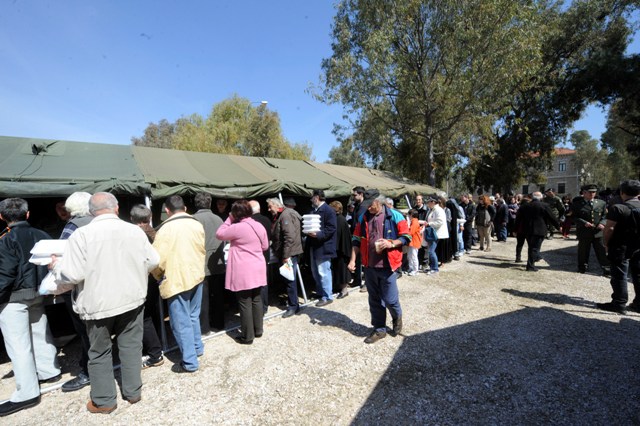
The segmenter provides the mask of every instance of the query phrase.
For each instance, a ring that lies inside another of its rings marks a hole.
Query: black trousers
[[[79,364],[82,373],[88,376],[88,352],[90,347],[90,343],[85,322],[81,320],[78,314],[73,310],[71,296],[71,291],[62,294],[68,314],[71,318],[72,324],[81,344],[81,354]]]
[[[263,333],[263,303],[261,293],[262,287],[236,292],[239,308],[241,327],[241,333],[245,340],[252,341],[255,336],[261,336]]]
[[[517,240],[516,249],[516,259],[521,259],[521,255],[524,244],[526,240],[526,238],[525,234],[521,233],[517,233],[516,236],[516,242]]]
[[[579,235],[578,248],[578,271],[583,272],[587,271],[590,252],[592,245],[599,264],[604,272],[609,272],[610,263],[606,256],[606,251],[603,242],[603,237],[595,237],[592,232],[583,230]]]
[[[225,274],[217,274],[206,277],[209,284],[209,298],[208,315],[211,327],[215,329],[222,330],[225,328],[225,312],[224,308],[225,294]]]
[[[160,301],[159,294],[159,287],[156,281],[151,277],[148,282],[147,295],[144,306],[143,325],[143,336],[142,340],[143,348],[143,354],[146,354],[153,358],[159,358],[162,354],[162,345],[158,335],[158,328],[162,320],[159,313],[159,305]]]
[[[528,252],[528,256],[526,270],[535,270],[535,263],[541,259],[540,252],[542,243],[544,239],[544,236],[529,235],[527,236]]]

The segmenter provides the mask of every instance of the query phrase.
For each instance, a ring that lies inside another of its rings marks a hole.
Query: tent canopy
[[[105,191],[120,194],[144,195],[150,192],[150,186],[146,184],[133,156],[129,146],[111,145],[53,140],[6,137],[0,137],[0,197],[35,197],[66,196],[76,191],[96,192]]]
[[[349,196],[354,186],[379,189],[382,194],[393,197],[438,192],[435,188],[413,182],[384,171],[303,161],[204,153],[144,147],[9,137],[0,137],[0,197],[35,197],[66,196],[76,191],[98,192],[103,191],[162,199],[174,194],[191,195],[203,190],[221,198],[250,198],[274,195],[281,192],[289,195],[310,196],[313,189],[323,189],[329,198]]]

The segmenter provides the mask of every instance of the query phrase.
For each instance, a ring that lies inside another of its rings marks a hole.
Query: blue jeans
[[[402,316],[402,311],[399,299],[399,293],[396,280],[396,273],[389,268],[373,268],[365,267],[365,282],[368,292],[368,298],[372,325],[378,331],[386,331],[386,309],[389,309],[391,316],[394,320]]]
[[[429,242],[428,250],[429,260],[430,270],[435,272],[439,271],[438,264],[438,259],[436,253],[436,249],[438,241],[432,241],[434,242]]]
[[[463,235],[463,231],[459,229],[460,227],[458,226],[458,230],[457,234],[458,240],[458,248],[457,252],[460,254],[463,254],[465,247],[464,249]]]
[[[40,396],[39,379],[48,379],[60,374],[56,356],[57,352],[52,339],[44,309],[42,295],[34,299],[18,302],[13,302],[0,305],[0,328],[2,332],[7,353],[11,361],[15,379],[16,387],[9,400],[13,402],[21,402]]]
[[[199,368],[198,355],[202,355],[204,351],[203,343],[201,338],[200,319],[200,314],[202,298],[202,282],[194,288],[176,295],[168,299],[168,305],[170,317],[170,323],[173,334],[180,350],[182,354],[182,363],[185,370],[194,371]]]
[[[331,259],[323,260],[316,260],[312,250],[310,254],[312,268],[312,274],[316,284],[316,290],[322,300],[333,300],[332,287]]]

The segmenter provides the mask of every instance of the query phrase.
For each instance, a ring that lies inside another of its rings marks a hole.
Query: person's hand
[[[348,270],[353,273],[354,271],[355,273],[355,261],[350,261],[348,265],[347,266]]]
[[[585,225],[586,228],[592,228],[593,226],[593,224],[589,222],[586,222]]]
[[[282,263],[283,265],[288,263],[289,259],[290,258],[286,258],[282,260]]]
[[[51,255],[51,263],[48,264],[48,268],[49,270],[53,270],[54,269],[56,264],[58,260],[56,256],[57,255]]]
[[[604,229],[604,225],[600,224],[598,224],[597,227],[598,230],[600,230]]]
[[[317,238],[317,234],[314,232],[310,232],[312,233],[307,233],[307,236],[314,237],[312,238]]]

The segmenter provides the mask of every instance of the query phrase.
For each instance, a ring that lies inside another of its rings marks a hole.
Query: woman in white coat
[[[447,225],[446,214],[443,208],[438,204],[438,200],[434,197],[430,197],[427,201],[428,208],[430,209],[430,213],[428,214],[425,226],[435,229],[438,240],[445,240],[449,238],[449,234]],[[427,274],[431,275],[439,272],[438,263],[438,258],[436,254],[436,248],[439,241],[433,241],[429,243],[428,249],[430,269]]]

